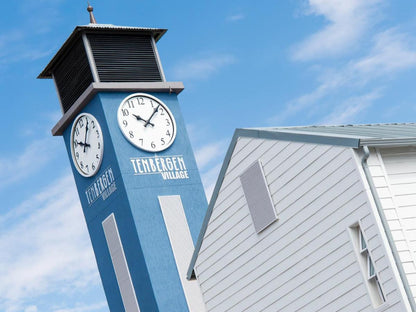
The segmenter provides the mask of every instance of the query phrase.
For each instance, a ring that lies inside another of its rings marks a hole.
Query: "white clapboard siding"
[[[368,190],[365,189],[354,152],[350,148],[251,138],[240,138],[237,142],[218,195],[202,244],[195,268],[208,311],[311,311],[375,311],[365,286],[364,277],[357,259],[357,253],[349,235],[350,227],[359,222],[368,240],[368,247],[372,254],[375,267],[380,271],[380,281],[388,299],[388,311],[405,311],[391,268],[368,197]],[[246,169],[260,158],[279,221],[273,223],[257,235],[251,219],[239,178]]]
[[[371,164],[373,179],[378,182],[376,186],[392,235],[411,289],[416,301],[416,149],[407,147],[382,149],[372,154],[369,160]]]

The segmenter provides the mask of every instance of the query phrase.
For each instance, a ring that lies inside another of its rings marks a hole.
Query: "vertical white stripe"
[[[115,218],[112,212],[102,223],[107,244],[110,254],[117,281],[120,291],[124,307],[126,312],[140,312],[140,311],[135,292],[132,282],[130,273],[126,259]]]
[[[160,196],[158,197],[171,245],[183,290],[187,301],[188,307],[191,312],[199,312],[206,311],[201,292],[197,280],[187,280],[186,277],[188,266],[192,257],[194,246],[181,200],[180,195],[173,195],[171,196]]]

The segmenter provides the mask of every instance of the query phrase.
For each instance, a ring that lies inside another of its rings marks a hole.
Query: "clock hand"
[[[75,139],[74,142],[75,142],[79,145],[86,147],[90,147],[90,144],[76,141]]]
[[[87,145],[86,139],[87,140],[88,124],[88,119],[86,118],[87,120],[85,133],[85,137],[84,142],[85,140],[83,152],[85,153]]]
[[[158,110],[158,109],[160,105],[159,103],[158,105],[154,110],[152,114],[146,122],[144,126],[145,127],[147,127],[148,124],[150,124],[150,121]]]
[[[146,120],[142,118],[138,115],[132,114],[135,118],[136,116],[136,119],[140,121],[141,120],[147,122]],[[154,124],[149,122],[148,124],[150,124],[153,128],[154,126]]]

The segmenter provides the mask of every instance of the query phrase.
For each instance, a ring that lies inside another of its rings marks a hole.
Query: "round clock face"
[[[85,177],[91,177],[99,170],[103,156],[103,138],[101,129],[99,123],[93,115],[86,113],[81,113],[74,121],[71,131],[71,155],[76,168],[81,175]]]
[[[123,134],[127,140],[140,149],[150,152],[158,152],[167,149],[174,141],[176,134],[176,124],[173,115],[165,104],[160,100],[150,95],[141,93],[137,93],[129,96],[122,101],[118,109],[117,117],[119,126]]]

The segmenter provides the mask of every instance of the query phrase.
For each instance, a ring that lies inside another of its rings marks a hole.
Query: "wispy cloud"
[[[398,71],[410,69],[416,65],[416,40],[406,33],[402,33],[396,28],[392,28],[376,34],[373,40],[374,44],[369,54],[365,57],[351,64],[352,71],[356,72],[366,79],[374,78],[390,74],[393,74]]]
[[[222,140],[208,143],[205,145],[201,146],[195,150],[195,155],[201,175],[201,179],[204,186],[205,191],[208,201],[211,196],[221,168],[222,162],[228,147],[228,140]]]
[[[318,73],[317,79],[318,83],[315,89],[294,99],[287,104],[285,109],[277,115],[272,117],[268,122],[275,123],[281,123],[289,118],[302,111],[303,113],[311,109],[318,111],[320,106],[320,102],[325,100],[328,97],[337,95],[338,103],[333,104],[342,107],[347,100],[343,100],[342,96],[348,99],[358,99],[359,97],[350,94],[364,94],[373,95],[368,97],[364,96],[361,99],[366,99],[360,108],[357,101],[354,111],[364,110],[367,105],[369,100],[375,101],[382,96],[382,89],[387,82],[394,78],[397,73],[411,69],[416,67],[416,46],[415,39],[409,35],[400,31],[396,28],[392,28],[375,34],[372,39],[370,47],[367,51],[363,51],[363,56],[352,59],[336,67],[323,67]],[[347,116],[351,117],[355,116],[351,110],[349,114],[344,114],[342,119],[338,120],[351,121]],[[368,88],[379,91],[368,93]],[[350,95],[345,94],[347,89]]]
[[[383,1],[379,0],[369,0],[365,1],[359,0],[309,0],[306,14],[309,14],[324,17],[328,23],[325,27],[304,40],[293,48],[292,57],[296,60],[300,60],[304,61],[338,55],[347,53],[377,19],[377,9]]]
[[[0,250],[6,251],[0,258],[0,311],[37,311],[38,307],[30,304],[31,300],[52,294],[56,297],[64,293],[68,297],[75,296],[79,302],[89,300],[82,294],[91,287],[97,287],[98,274],[92,250],[88,237],[84,220],[72,176],[68,175],[56,181],[39,194],[29,199],[0,220]],[[25,218],[21,218],[20,213],[12,214],[16,211],[26,210]],[[58,303],[51,298],[50,305]],[[73,311],[96,311],[94,310],[77,310]],[[30,206],[30,211],[26,208]]]
[[[202,146],[196,150],[195,155],[196,160],[200,169],[205,169],[207,165],[211,164],[213,160],[214,161],[216,160],[220,157],[223,157],[227,148],[227,140],[219,140],[221,141],[213,142],[209,143],[203,146]]]
[[[349,123],[350,121],[355,119],[357,115],[358,115],[370,107],[375,101],[381,97],[381,93],[378,89],[369,93],[362,95],[354,97],[349,98],[339,105],[335,107],[335,109],[322,119],[321,124],[342,124]]]
[[[108,305],[107,306],[107,302],[102,302],[100,303],[84,305],[81,305],[74,308],[59,309],[53,312],[93,312],[97,311],[101,312],[103,309],[107,309]]]
[[[2,177],[0,181],[0,188],[7,186],[7,185],[15,183],[23,179],[40,170],[49,160],[57,155],[58,141],[51,137],[34,141],[26,147],[26,148],[23,152],[19,152],[15,155],[3,155],[3,158],[0,158],[0,176]],[[36,165],[34,165],[33,159],[36,159]]]
[[[208,201],[210,200],[217,181],[222,165],[222,161],[212,166],[208,170],[203,173],[201,178],[205,189],[206,196]]]
[[[181,80],[202,79],[206,79],[215,74],[225,67],[236,62],[236,60],[234,56],[227,54],[215,54],[181,61],[180,63],[175,66],[174,71],[174,76]]]
[[[226,18],[226,21],[230,22],[234,22],[239,21],[245,19],[245,15],[241,13],[237,14],[231,15]]]
[[[61,14],[58,8],[63,2],[63,0],[41,0],[37,1],[31,0],[24,0],[17,3],[19,8],[18,13],[19,22],[11,24],[0,30],[0,64],[3,69],[9,67],[12,63],[37,60],[46,56],[51,55],[56,48],[51,48],[50,32],[57,28],[60,23],[59,17]]]

